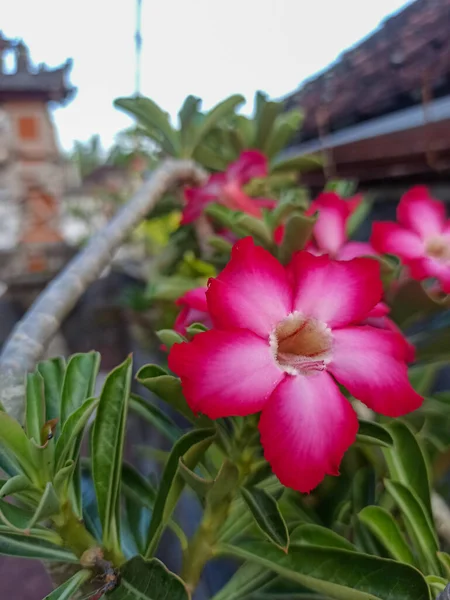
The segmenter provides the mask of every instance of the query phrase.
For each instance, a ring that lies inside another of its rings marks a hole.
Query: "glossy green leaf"
[[[291,543],[311,545],[332,548],[338,548],[352,551],[356,551],[354,545],[331,529],[316,524],[308,523],[304,523],[294,528],[290,535]]]
[[[153,509],[154,504],[156,497],[156,491],[149,481],[142,476],[136,469],[127,463],[123,463],[122,468],[122,480],[123,492],[127,495],[148,508]]]
[[[156,335],[169,351],[173,345],[177,343],[181,343],[187,340],[182,336],[173,330],[169,329],[162,330],[156,331]]]
[[[189,421],[193,422],[197,419],[187,404],[183,394],[180,380],[176,377],[170,375],[161,367],[157,365],[144,365],[138,372],[136,376],[137,381],[186,417]]]
[[[243,237],[249,235],[253,237],[256,243],[260,244],[267,249],[271,250],[275,248],[270,229],[264,222],[262,219],[256,218],[249,215],[241,213],[236,215],[233,220],[233,230]]]
[[[81,354],[75,354],[69,360],[65,373],[62,391],[60,424],[62,428],[70,416],[83,404],[85,400],[92,397],[95,391],[95,383],[101,359],[100,354],[96,352]]]
[[[224,171],[227,166],[229,161],[215,151],[208,147],[204,145],[199,145],[193,152],[193,159],[205,168],[214,171]]]
[[[377,445],[385,447],[392,447],[394,442],[390,433],[381,425],[375,422],[359,419],[359,428],[357,436],[357,440],[362,443]]]
[[[120,487],[126,418],[130,393],[132,370],[132,362],[130,357],[109,374],[103,386],[97,411],[92,440],[92,472],[97,498],[99,513],[103,531],[103,541],[106,548],[110,550],[120,550],[119,514],[120,502]]]
[[[73,475],[76,467],[76,463],[72,460],[68,460],[62,468],[57,471],[53,479],[53,484],[56,494],[60,499],[62,503],[70,499],[70,491]]]
[[[61,394],[66,364],[65,359],[60,357],[51,359],[38,363],[37,370],[42,376],[44,380],[44,391],[46,407],[46,420],[59,419],[60,415]],[[60,435],[58,426],[55,433],[55,439]]]
[[[440,562],[444,568],[444,571],[447,578],[450,579],[450,556],[448,553],[442,552],[438,552],[437,555]]]
[[[206,479],[201,477],[194,472],[185,465],[182,459],[180,459],[179,464],[179,473],[182,478],[185,482],[201,499],[205,498],[212,488],[214,484],[214,480],[210,479]]]
[[[415,564],[413,555],[403,535],[397,522],[392,515],[385,508],[377,506],[367,506],[359,513],[358,517],[370,530],[388,551],[391,556],[397,561],[413,565]]]
[[[44,425],[46,419],[45,415],[46,413],[44,393],[44,383],[43,378],[39,372],[27,374],[26,393],[26,410],[25,414],[26,432],[29,438],[34,440],[37,445],[41,445],[41,431]]]
[[[135,117],[148,133],[156,142],[161,144],[162,149],[166,151],[169,155],[176,157],[180,156],[180,138],[178,132],[174,130],[170,123],[169,115],[164,111],[151,99],[142,97],[136,97],[132,98],[120,98],[115,100],[114,105]]]
[[[153,426],[169,440],[173,442],[179,438],[182,434],[181,430],[170,417],[165,414],[157,405],[135,394],[131,394],[130,403],[130,410],[136,413],[145,420],[149,422]]]
[[[293,110],[280,114],[276,118],[269,136],[268,137],[264,148],[264,152],[269,159],[273,159],[286,147],[288,143],[293,137],[298,130],[303,119],[303,113],[298,110]]]
[[[39,559],[41,560],[68,563],[78,563],[78,558],[69,551],[59,546],[37,538],[25,535],[17,535],[12,533],[8,535],[4,534],[0,534],[0,554],[18,557]]]
[[[189,600],[190,596],[182,580],[173,573],[167,570],[165,566],[158,559],[144,560],[141,556],[136,556],[121,566],[121,576],[120,583],[107,597],[112,600]]]
[[[439,549],[437,537],[433,525],[421,500],[409,487],[397,481],[385,480],[385,487],[400,509],[407,525],[410,534],[414,540],[415,546],[421,557],[421,561],[428,570],[428,572],[435,574],[440,574],[440,570],[436,554]]]
[[[273,128],[276,118],[282,109],[282,102],[275,102],[264,99],[257,107],[255,118],[256,124],[256,136],[254,142],[254,147],[263,150],[267,140]]]
[[[447,583],[447,581],[441,577],[432,575],[429,575],[425,577],[425,578],[427,582],[430,587],[432,592],[437,593],[443,592],[445,590]]]
[[[3,447],[4,451],[18,463],[23,472],[31,481],[36,482],[39,476],[38,469],[38,464],[37,449],[27,437],[19,423],[5,412],[0,412],[0,447]]]
[[[75,596],[76,592],[87,582],[94,576],[88,569],[83,569],[79,571],[64,583],[44,598],[44,600],[72,600]]]
[[[289,544],[289,535],[286,524],[275,499],[275,498],[261,488],[246,488],[242,487],[241,493],[247,506],[252,514],[256,523],[263,534],[274,544],[287,551]]]
[[[207,327],[200,323],[193,323],[187,327],[186,328],[186,333],[190,336],[192,337],[198,334],[209,330],[208,329]]]
[[[215,436],[215,429],[197,429],[187,433],[179,439],[173,447],[169,458],[164,469],[158,490],[154,506],[148,537],[148,543],[146,556],[150,556],[155,550],[164,526],[167,521],[165,513],[166,505],[173,484],[178,471],[179,461],[191,448],[198,444],[207,443],[211,443]],[[205,451],[207,446],[203,446]]]
[[[60,507],[58,498],[56,495],[53,485],[49,482],[46,486],[35,512],[31,520],[28,524],[27,528],[30,529],[40,521],[48,518],[56,514],[60,511]]]
[[[287,264],[291,259],[292,255],[296,252],[303,249],[310,238],[312,234],[313,228],[317,220],[317,218],[313,216],[309,217],[299,213],[291,214],[286,223],[283,239],[279,249],[279,256],[280,260],[283,264]]]
[[[394,447],[387,449],[383,449],[383,453],[387,462],[391,479],[396,480],[410,487],[417,495],[423,504],[427,511],[429,519],[432,521],[432,516],[429,479],[425,459],[421,448],[416,437],[405,423],[398,420],[391,422],[385,426],[394,441]]]
[[[189,135],[190,135],[192,128],[192,123],[196,114],[200,111],[202,100],[198,97],[192,95],[188,95],[178,113],[179,126],[183,147],[187,144]]]
[[[55,460],[56,470],[62,469],[68,460],[77,461],[78,455],[74,453],[79,451],[79,444],[76,444],[77,439],[82,435],[89,420],[94,411],[97,407],[99,403],[99,398],[91,398],[84,401],[83,404],[72,413],[65,422],[60,436],[57,442],[55,450]]]
[[[243,96],[237,94],[229,97],[219,103],[208,112],[200,125],[196,128],[191,137],[190,142],[190,147],[193,151],[200,145],[207,135],[220,121],[234,113],[237,107],[246,100]]]
[[[310,589],[336,600],[400,600],[430,600],[428,585],[420,572],[410,566],[389,560],[336,548],[325,548],[311,545],[303,546],[291,543],[288,554],[267,542],[242,542],[240,547],[227,545],[219,548],[218,552],[254,562]]]

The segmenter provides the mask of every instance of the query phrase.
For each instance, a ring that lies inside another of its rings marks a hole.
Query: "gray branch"
[[[436,599],[437,600],[450,600],[450,583],[445,589]]]
[[[39,297],[22,320],[18,323],[5,344],[0,357],[0,400],[5,410],[17,419],[22,420],[24,403],[24,377],[27,372],[33,369],[42,356],[47,345],[60,328],[62,322],[88,287],[110,263],[116,251],[129,234],[170,188],[187,183],[195,185],[202,184],[206,174],[191,161],[177,161],[169,160],[156,169],[150,178],[137,193],[112,219],[67,266],[62,273],[55,278]]]

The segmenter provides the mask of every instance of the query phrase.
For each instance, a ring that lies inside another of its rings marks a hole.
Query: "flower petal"
[[[238,184],[234,182],[230,182],[223,187],[222,194],[219,201],[232,210],[240,211],[258,218],[262,216],[262,211],[260,206],[255,201],[255,199],[247,195]]]
[[[320,194],[312,203],[306,213],[308,216],[319,210],[318,220],[314,226],[313,233],[314,237],[319,248],[328,253],[335,255],[347,239],[346,230],[346,224],[347,220],[350,215],[351,206],[343,199],[339,197],[336,193],[329,192]]]
[[[409,382],[405,360],[409,358],[407,354],[407,346],[401,336],[393,332],[368,326],[358,326],[333,331],[333,356],[328,368],[335,378],[356,398],[364,403],[374,411],[387,416],[396,417],[409,413],[419,408],[423,400],[414,390]]]
[[[345,452],[355,439],[358,428],[358,421],[350,404],[340,392],[337,386],[328,373],[324,372],[313,376],[288,376],[280,383],[263,409],[259,425],[264,454],[281,483],[286,486],[305,493],[309,492],[321,482],[326,474],[338,475],[340,463]]]
[[[207,182],[202,187],[187,187],[184,191],[184,195],[186,203],[183,212],[181,224],[187,224],[197,219],[202,213],[205,207],[210,203],[218,201],[219,196],[226,181],[224,173],[218,173],[210,176]]]
[[[372,228],[371,244],[379,253],[387,253],[396,255],[405,260],[420,257],[424,255],[425,251],[423,242],[419,236],[414,232],[403,228],[395,223],[389,222],[374,222]]]
[[[221,329],[240,328],[246,328],[266,338],[280,320],[285,318],[292,310],[291,292],[284,268],[271,254],[262,248],[254,245],[252,238],[248,237],[237,242],[233,248],[231,260],[217,278],[210,279],[207,294],[208,308],[216,327]]]
[[[443,203],[431,197],[428,190],[425,186],[415,186],[410,189],[401,199],[397,208],[397,216],[398,220],[403,226],[411,229],[418,234],[423,239],[428,236],[442,233],[444,229],[446,219],[445,208]]]
[[[276,386],[285,375],[277,366],[274,360],[268,343],[249,331],[243,330],[236,330],[232,332],[212,330],[196,335],[192,342],[173,345],[169,357],[169,368],[181,378],[183,392],[190,407],[195,412],[201,412],[214,419],[227,416],[243,416],[260,411]]]
[[[357,257],[376,255],[377,253],[370,243],[365,242],[351,241],[344,244],[340,249],[337,254],[337,258],[340,260],[350,260]]]
[[[256,150],[248,150],[241,153],[238,159],[229,165],[226,171],[226,176],[228,181],[234,181],[241,186],[245,184],[254,178],[265,178],[268,174],[268,161],[265,155]]]
[[[441,285],[442,289],[446,294],[450,294],[450,264],[448,263],[442,262],[437,259],[426,257],[408,261],[405,263],[408,267],[412,278],[420,281],[429,278],[436,278]]]
[[[207,312],[207,306],[206,295],[207,287],[200,287],[188,291],[174,303],[178,306],[187,306],[195,309],[200,311]]]
[[[348,261],[335,261],[326,256],[314,256],[307,252],[300,252],[295,254],[289,266],[289,270],[293,279],[294,299],[294,309],[325,322],[330,327],[338,327],[363,320],[381,299],[383,290],[380,275],[380,266],[377,260],[369,258],[358,258]]]

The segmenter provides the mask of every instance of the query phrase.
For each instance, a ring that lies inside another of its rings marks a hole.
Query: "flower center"
[[[440,236],[431,238],[426,242],[425,247],[426,254],[431,258],[435,258],[444,262],[450,261],[450,239],[443,236]]]
[[[270,335],[269,341],[277,364],[286,372],[292,375],[311,375],[318,371],[323,371],[331,360],[332,340],[332,334],[330,328],[324,323],[313,318],[307,317],[298,312],[294,312],[278,324]]]

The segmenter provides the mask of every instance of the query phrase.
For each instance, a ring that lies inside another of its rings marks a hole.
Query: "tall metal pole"
[[[142,6],[142,0],[136,0],[136,30],[135,37],[136,59],[135,86],[135,93],[138,97],[140,95],[141,81],[141,59],[142,41],[141,28]]]

